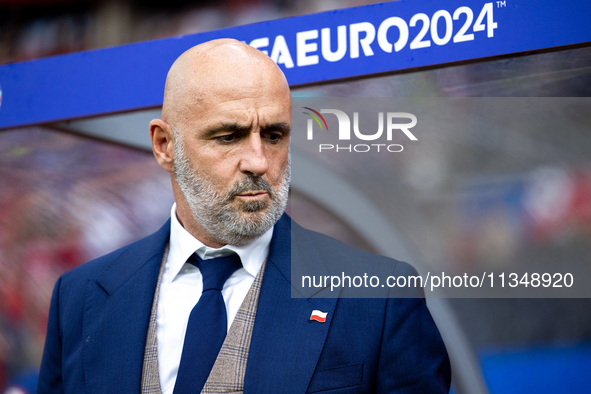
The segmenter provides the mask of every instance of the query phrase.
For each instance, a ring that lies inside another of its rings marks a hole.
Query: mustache
[[[238,195],[247,192],[264,191],[268,193],[271,200],[275,200],[275,192],[269,182],[262,178],[251,175],[246,175],[246,178],[237,182],[233,185],[231,189],[226,192],[226,200],[231,201]]]

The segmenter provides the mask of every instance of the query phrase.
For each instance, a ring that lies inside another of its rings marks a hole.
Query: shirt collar
[[[170,241],[168,259],[168,270],[170,270],[172,281],[178,275],[188,258],[195,252],[204,260],[219,257],[230,254],[233,252],[239,255],[243,267],[251,276],[256,277],[262,265],[268,254],[270,243],[273,233],[273,227],[261,236],[247,245],[241,246],[227,245],[216,249],[205,245],[186,230],[180,223],[176,215],[176,203],[174,203],[171,210],[171,224]]]

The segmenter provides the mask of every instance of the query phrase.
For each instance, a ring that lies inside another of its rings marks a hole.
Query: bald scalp
[[[241,94],[250,93],[254,96],[261,87],[271,87],[275,89],[284,89],[289,96],[289,86],[282,71],[269,57],[253,47],[233,39],[219,39],[197,45],[184,52],[172,65],[167,76],[163,102],[162,119],[171,126],[173,130],[183,130],[188,126],[187,122],[201,111],[206,111],[209,99],[223,95],[231,96],[239,90]]]

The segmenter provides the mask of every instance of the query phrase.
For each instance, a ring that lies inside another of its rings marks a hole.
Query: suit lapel
[[[140,392],[144,350],[150,314],[159,268],[165,246],[169,236],[170,220],[165,225],[156,233],[123,249],[120,255],[114,259],[112,264],[95,280],[90,280],[87,285],[85,295],[85,305],[83,321],[83,357],[87,393],[125,393]]]
[[[96,280],[90,280],[86,286],[83,325],[83,359],[87,392],[91,394],[140,392],[143,359],[150,312],[162,255],[169,236],[170,222],[167,222],[157,233],[126,248]],[[302,298],[292,298],[291,276],[291,219],[285,214],[276,225],[261,289],[246,372],[244,392],[249,393],[303,393],[308,386],[326,339],[336,303],[336,298],[316,298],[313,290]],[[294,258],[299,263],[323,264],[311,244],[302,248],[298,245]],[[308,322],[313,309],[328,313],[326,323]]]
[[[290,283],[291,271],[291,219],[285,214],[275,227],[266,269],[264,274],[252,337],[245,379],[244,393],[302,393],[306,391],[325,342],[336,303],[334,298],[291,298],[293,289]],[[326,323],[308,322],[311,314],[316,309],[328,313]],[[314,255],[313,246],[309,245],[307,251]],[[311,263],[322,264],[317,257]],[[299,254],[294,254],[294,259],[304,258]]]

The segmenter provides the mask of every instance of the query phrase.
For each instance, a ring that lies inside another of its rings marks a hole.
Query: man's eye
[[[217,139],[223,142],[230,142],[234,141],[237,137],[236,138],[236,134],[227,134],[229,135],[225,135],[217,137]]]
[[[268,133],[267,136],[268,139],[274,142],[278,141],[282,138],[282,134],[280,133]]]

